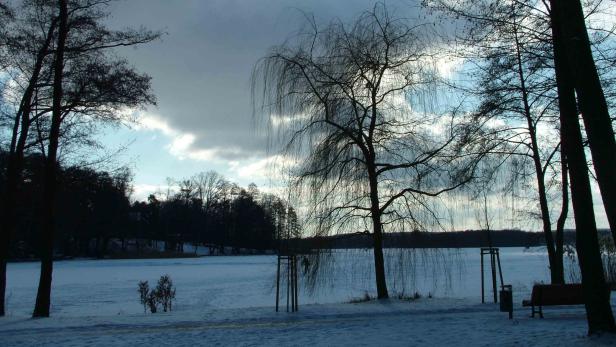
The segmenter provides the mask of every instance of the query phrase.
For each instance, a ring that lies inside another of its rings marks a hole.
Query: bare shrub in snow
[[[163,275],[159,280],[157,286],[155,290],[156,295],[159,301],[162,305],[164,312],[171,311],[172,306],[172,302],[175,298],[175,294],[176,290],[173,286],[173,283],[169,276],[170,275]]]
[[[148,281],[140,281],[138,285],[138,291],[140,295],[140,301],[143,306],[145,314],[147,311],[148,302],[149,286]]]
[[[612,283],[616,282],[616,249],[611,235],[606,235],[599,238],[599,243],[605,279],[608,283]],[[565,245],[564,253],[567,265],[566,270],[568,279],[570,283],[581,283],[581,277],[576,250],[574,245]]]
[[[156,313],[158,310],[158,305],[161,304],[164,312],[171,311],[172,307],[172,302],[175,298],[176,289],[174,288],[173,283],[169,275],[162,275],[160,278],[155,289],[150,290],[148,281],[140,281],[138,285],[138,291],[140,295],[140,301],[144,308],[144,314],[148,307],[152,313]]]
[[[156,313],[157,311],[158,302],[158,298],[155,292],[156,291],[150,291],[148,294],[146,302],[147,302],[147,304],[150,309],[151,313]]]

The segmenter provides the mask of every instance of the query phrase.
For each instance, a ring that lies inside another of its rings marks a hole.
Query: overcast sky
[[[312,1],[277,0],[250,1],[218,0],[128,0],[114,3],[110,10],[113,15],[109,22],[112,27],[142,26],[167,32],[162,40],[135,48],[125,49],[119,52],[141,71],[148,73],[153,79],[153,89],[158,99],[158,105],[140,112],[141,124],[131,129],[108,131],[104,140],[111,148],[127,144],[131,144],[120,160],[130,164],[135,173],[135,198],[141,199],[158,187],[164,187],[166,177],[180,178],[189,176],[200,171],[215,170],[241,185],[253,182],[264,188],[272,183],[267,176],[268,159],[273,153],[267,151],[264,133],[254,129],[250,96],[250,77],[254,64],[273,46],[281,43],[300,29],[304,21],[302,12],[313,14],[318,22],[328,22],[335,18],[348,21],[364,10],[373,8],[375,1],[365,0],[341,1],[324,0]],[[398,15],[416,12],[410,0],[387,1],[388,8]]]

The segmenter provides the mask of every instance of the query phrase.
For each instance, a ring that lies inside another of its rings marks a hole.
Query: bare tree
[[[426,228],[426,221],[439,224],[427,198],[438,196],[463,185],[472,178],[475,160],[457,158],[460,140],[465,134],[454,119],[428,112],[435,93],[436,77],[426,27],[422,24],[410,26],[406,20],[391,18],[383,4],[377,4],[372,11],[363,12],[349,27],[337,21],[319,29],[313,20],[308,20],[311,30],[296,37],[293,44],[289,42],[276,48],[258,63],[253,74],[253,95],[260,100],[277,134],[281,135],[287,155],[302,158],[297,167],[297,194],[304,194],[315,234],[320,235],[371,229],[377,293],[378,298],[388,298],[384,267],[383,234],[389,230],[421,230]]]
[[[8,33],[8,28],[14,19],[14,14],[12,9],[8,5],[3,2],[5,1],[0,1],[0,37],[5,37]],[[6,45],[6,42],[2,42],[5,40],[0,40],[0,71],[3,71],[6,67],[6,59],[5,52],[1,48]]]
[[[4,229],[4,227],[0,227],[0,316],[5,316],[5,300],[6,278],[6,271],[8,252],[8,244],[10,240],[10,236]],[[0,2],[0,37],[6,37],[6,26],[13,18],[13,14],[10,8],[2,2]],[[0,72],[3,72],[6,67],[6,58],[3,47],[6,44],[0,40]],[[4,197],[7,193],[8,188],[6,185],[0,188],[0,194]],[[0,112],[4,111],[5,105],[4,99],[1,95],[0,98]],[[1,198],[0,200],[0,218],[3,216],[1,211],[5,210]],[[0,82],[0,95],[5,91],[4,82]],[[0,120],[0,126],[4,123]],[[0,141],[0,145],[2,145],[2,141]]]
[[[576,103],[576,95],[580,101],[580,106],[583,115],[585,110],[593,112],[593,108],[583,104],[581,93],[587,98],[602,98],[602,93],[592,88],[582,91],[591,80],[581,84],[579,73],[575,72],[580,66],[571,62],[580,62],[588,66],[583,66],[586,72],[594,67],[591,56],[578,61],[570,56],[578,53],[570,51],[576,47],[570,36],[573,30],[569,27],[571,18],[575,22],[573,26],[578,30],[584,29],[584,33],[576,32],[577,40],[583,41],[585,33],[583,16],[579,17],[582,8],[576,6],[575,1],[559,1],[550,0],[551,10],[554,58],[560,110],[561,132],[561,140],[567,160],[570,177],[571,196],[576,225],[576,246],[582,278],[589,334],[605,332],[615,332],[616,328],[609,298],[609,290],[606,284],[600,252],[591,191]],[[601,104],[594,111],[601,113]]]
[[[552,283],[564,283],[562,228],[556,228],[556,235],[553,234],[551,211],[551,187],[557,187],[563,177],[559,174],[560,146],[558,130],[558,111],[555,104],[556,92],[551,51],[551,37],[549,20],[543,9],[535,7],[538,3],[533,0],[502,2],[488,0],[471,2],[466,0],[452,1],[431,0],[423,2],[431,9],[435,9],[452,19],[456,18],[464,23],[464,29],[457,36],[454,54],[465,60],[469,67],[465,71],[475,82],[471,86],[457,86],[458,90],[479,99],[473,116],[478,125],[485,128],[485,135],[500,144],[492,150],[492,154],[501,157],[510,164],[502,167],[520,171],[512,176],[530,181],[533,197],[533,215],[540,216],[547,249]],[[560,214],[563,224],[566,217],[566,197]]]
[[[224,182],[224,177],[215,171],[209,171],[205,172],[201,172],[192,177],[192,180],[196,188],[197,197],[202,201],[204,209],[207,212],[211,206],[221,194]]]
[[[588,140],[604,206],[615,244],[616,242],[616,182],[614,178],[616,174],[616,142],[609,113],[608,106],[592,52],[583,9],[579,0],[568,0],[560,4],[550,1],[552,8],[552,17],[556,11],[561,18],[568,18],[567,23],[562,22],[560,27],[562,42],[568,67],[571,72]]]
[[[10,75],[12,67],[17,67],[19,71],[23,73],[23,93],[18,97],[17,110],[13,119],[6,176],[6,189],[1,200],[2,205],[0,209],[1,216],[4,222],[0,226],[0,315],[4,315],[4,302],[6,283],[6,262],[10,241],[10,237],[15,225],[16,198],[25,149],[27,144],[28,130],[30,126],[33,101],[35,94],[35,90],[42,72],[44,70],[46,61],[57,25],[57,16],[49,16],[39,23],[41,27],[45,28],[43,35],[37,35],[35,30],[29,26],[15,28],[9,25],[9,28],[19,30],[17,34],[3,36],[2,45],[3,62]],[[24,19],[34,21],[34,15],[31,7],[24,7]]]
[[[63,125],[59,130],[58,147],[65,150],[82,146],[98,146],[92,139],[93,129],[102,121],[108,124],[125,121],[126,117],[121,111],[127,107],[134,107],[155,102],[150,90],[150,78],[134,71],[125,60],[104,53],[109,48],[132,45],[150,41],[158,37],[159,33],[143,30],[114,31],[103,28],[98,22],[108,15],[103,9],[109,1],[82,1],[78,3],[69,2],[69,25],[73,34],[67,38],[67,53],[64,58],[63,94],[60,119]],[[11,83],[5,94],[7,98],[3,110],[11,128],[10,134],[9,163],[7,170],[7,191],[2,195],[0,212],[4,221],[0,226],[0,264],[5,262],[15,221],[14,214],[25,152],[38,150],[46,156],[51,134],[53,102],[53,76],[54,41],[58,35],[58,4],[49,0],[32,1],[24,1],[14,14],[16,20],[6,24],[6,35],[1,36],[0,45],[4,70]],[[5,279],[5,266],[0,266],[0,278]],[[4,292],[5,280],[0,282],[0,292]],[[62,153],[58,150],[58,159]]]
[[[54,225],[55,221],[53,208],[55,195],[57,168],[57,152],[62,110],[61,105],[63,94],[62,88],[64,68],[64,57],[68,27],[68,7],[67,0],[58,0],[59,15],[58,36],[55,48],[53,88],[53,106],[49,148],[45,164],[45,179],[43,187],[43,197],[42,220],[43,230],[41,230],[41,267],[39,284],[33,317],[49,317],[51,287],[53,266],[53,245]]]
[[[562,233],[568,209],[568,187],[565,158],[561,154],[559,139],[559,110],[557,106],[558,96],[554,74],[554,63],[550,8],[547,2],[533,0],[499,1],[485,0],[479,1],[457,0],[451,1],[425,0],[424,4],[461,22],[463,29],[457,43],[464,48],[463,53],[471,51],[470,63],[479,74],[477,88],[470,91],[483,99],[478,109],[482,121],[496,118],[505,122],[505,126],[495,128],[492,133],[500,135],[506,142],[507,147],[497,149],[502,153],[520,158],[519,162],[529,161],[533,169],[534,183],[531,188],[538,196],[538,204],[549,257],[552,282],[563,282],[562,259]],[[592,47],[599,60],[599,68],[603,85],[614,95],[613,67],[614,61],[613,39],[614,24],[592,25]],[[607,6],[603,0],[592,0],[585,3],[586,16],[583,21],[594,23],[611,15],[604,10]],[[556,235],[552,235],[551,196],[561,195],[560,215],[556,224]],[[550,188],[560,188],[560,194],[550,192]],[[486,63],[480,64],[473,62],[478,58]]]
[[[113,47],[128,46],[152,41],[161,34],[144,30],[110,31],[101,24],[108,15],[104,8],[109,1],[88,0],[78,1],[61,0],[55,5],[50,1],[42,1],[36,4],[46,13],[53,15],[59,13],[53,64],[50,70],[54,72],[52,81],[38,93],[37,106],[44,108],[40,115],[52,115],[47,121],[46,136],[38,139],[46,143],[46,156],[45,179],[43,191],[41,241],[41,274],[33,317],[49,317],[50,296],[53,266],[54,224],[54,202],[60,140],[66,137],[66,129],[72,116],[80,124],[84,121],[117,121],[122,118],[118,111],[126,107],[134,107],[154,103],[154,98],[150,92],[150,77],[135,72],[125,61],[116,59],[108,50]],[[51,107],[44,107],[47,100],[51,101]]]

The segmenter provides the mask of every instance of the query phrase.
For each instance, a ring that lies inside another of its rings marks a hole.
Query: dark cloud
[[[113,15],[110,25],[121,27],[142,25],[148,28],[164,30],[167,34],[160,41],[134,49],[125,49],[118,53],[128,58],[133,64],[153,77],[154,90],[158,98],[158,108],[150,111],[162,117],[174,130],[195,134],[194,149],[221,149],[216,152],[226,159],[232,160],[262,155],[266,147],[265,136],[254,129],[250,99],[249,79],[255,62],[267,53],[269,47],[281,43],[299,29],[303,20],[302,12],[314,14],[317,21],[326,22],[336,17],[346,20],[373,6],[375,1],[362,0],[344,1],[298,1],[286,0],[247,1],[217,0],[205,1],[131,0],[114,3],[110,9]],[[388,6],[410,10],[413,2],[400,0]]]

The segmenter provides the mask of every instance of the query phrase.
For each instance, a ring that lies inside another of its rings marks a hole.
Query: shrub
[[[147,311],[148,302],[149,294],[149,286],[148,281],[140,281],[138,285],[138,291],[140,295],[140,301],[144,308],[144,313],[148,312]]]
[[[158,301],[158,297],[155,291],[150,291],[147,297],[147,304],[150,309],[151,313],[156,313],[157,311]]]
[[[604,274],[606,282],[611,283],[616,282],[616,248],[610,234],[599,238],[599,244],[603,266]],[[567,266],[566,271],[567,276],[570,283],[581,283],[581,276],[578,262],[576,248],[572,245],[565,245],[564,250],[564,255]]]
[[[140,301],[144,308],[144,313],[146,312],[148,307],[152,313],[156,313],[158,310],[158,305],[161,304],[164,312],[171,311],[172,307],[172,302],[175,298],[176,289],[174,288],[173,283],[169,275],[163,275],[159,280],[155,289],[150,290],[148,281],[140,281],[138,285],[138,291],[140,295]]]
[[[156,288],[155,293],[159,300],[162,305],[164,312],[171,311],[172,306],[172,302],[175,298],[175,294],[176,290],[173,287],[173,283],[168,275],[163,275],[159,280]]]
[[[415,291],[412,295],[408,295],[404,294],[404,292],[396,294],[395,295],[396,298],[403,301],[414,301],[419,299],[423,296],[417,291]]]

